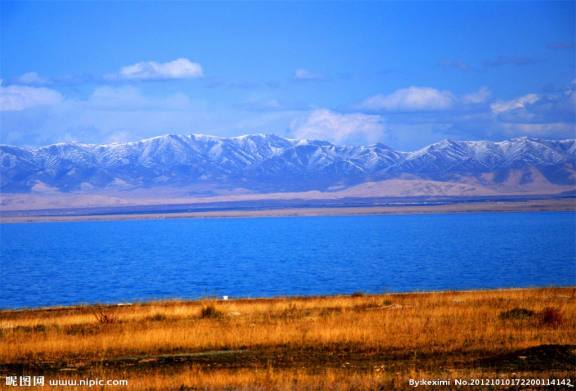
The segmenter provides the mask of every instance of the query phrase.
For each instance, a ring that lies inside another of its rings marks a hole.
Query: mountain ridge
[[[366,145],[337,145],[326,141],[284,138],[276,135],[256,134],[231,137],[222,137],[199,134],[181,135],[169,134],[131,142],[102,144],[60,143],[37,147],[23,147],[0,145],[0,190],[4,193],[26,193],[46,190],[62,192],[87,192],[108,189],[124,191],[165,187],[180,187],[199,186],[232,189],[242,188],[249,192],[262,193],[270,192],[333,191],[369,183],[391,180],[416,180],[474,184],[492,189],[533,186],[531,192],[540,185],[548,194],[556,186],[559,191],[572,189],[576,183],[576,139],[553,140],[525,137],[499,141],[456,141],[446,139],[411,152],[397,151],[381,143]]]

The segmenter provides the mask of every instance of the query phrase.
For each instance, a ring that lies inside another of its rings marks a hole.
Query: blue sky
[[[128,141],[168,133],[203,133],[227,136],[261,132],[291,137],[321,138],[338,143],[385,143],[395,148],[411,150],[441,139],[500,139],[522,136],[553,138],[574,137],[576,96],[575,67],[575,2],[345,2],[111,2],[1,2],[0,41],[0,143],[34,145],[63,141],[100,142]]]

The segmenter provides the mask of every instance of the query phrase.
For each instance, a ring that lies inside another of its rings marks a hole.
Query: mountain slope
[[[365,146],[343,146],[321,141],[287,139],[273,135],[254,135],[226,138],[195,134],[191,135],[167,135],[129,143],[100,145],[64,143],[35,148],[0,146],[0,191],[7,193],[43,191],[76,192],[102,191],[107,189],[124,190],[176,187],[234,189],[242,188],[249,192],[293,192],[315,190],[327,191],[347,188],[365,183],[392,180],[419,180],[467,184],[491,189],[496,192],[513,192],[526,187],[532,194],[542,188],[545,193],[573,188],[576,183],[576,140],[548,140],[520,138],[497,142],[444,140],[413,152],[399,152],[381,144]]]

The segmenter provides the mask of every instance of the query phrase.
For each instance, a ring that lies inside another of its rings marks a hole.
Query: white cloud
[[[307,69],[302,68],[298,68],[294,73],[293,78],[294,80],[303,81],[320,80],[324,78],[320,75],[315,73]]]
[[[572,85],[563,92],[565,93],[542,94],[530,93],[511,100],[494,102],[490,107],[492,116],[508,134],[527,134],[540,136],[555,135],[567,135],[572,138],[576,129],[576,87]]]
[[[63,101],[63,97],[58,91],[46,88],[17,85],[12,85],[4,87],[0,84],[0,111],[19,111],[38,106],[55,105]]]
[[[41,77],[38,73],[34,72],[28,72],[23,74],[17,78],[17,82],[20,84],[26,84],[30,85],[37,84],[47,84],[50,82],[45,78]]]
[[[477,104],[484,103],[490,97],[491,93],[489,89],[485,87],[481,87],[478,91],[468,94],[464,95],[462,98],[462,102],[468,104]]]
[[[441,91],[433,88],[425,87],[416,87],[412,86],[407,88],[399,89],[388,95],[376,95],[367,99],[360,104],[361,108],[373,111],[434,111],[451,109],[455,102],[455,97],[450,91]]]
[[[155,80],[178,79],[187,79],[203,77],[203,69],[200,64],[192,62],[185,58],[180,58],[173,61],[162,63],[154,62],[156,61],[141,62],[121,68],[118,74],[108,78],[127,80]]]
[[[5,112],[1,113],[0,143],[38,145],[69,140],[92,143],[133,140],[171,132],[181,133],[210,131],[209,126],[229,127],[231,120],[222,125],[225,113],[208,110],[204,101],[194,100],[183,93],[149,94],[132,86],[103,86],[95,89],[86,97],[69,97],[56,104],[37,110],[28,110]]]
[[[426,128],[431,137],[446,137],[468,139],[476,139],[530,135],[541,137],[566,137],[573,138],[576,131],[576,83],[572,83],[563,91],[544,93],[528,93],[509,100],[499,100],[492,97],[491,92],[487,87],[483,87],[474,92],[466,94],[459,94],[428,88],[426,94],[422,94],[422,89],[414,87],[398,90],[388,95],[379,95],[368,99],[357,107],[372,113],[379,113],[386,121],[386,129],[385,140],[390,143],[402,139],[406,140],[410,139],[417,140],[424,139],[422,128]],[[424,107],[435,107],[435,110],[425,111]],[[407,110],[416,106],[421,110]],[[407,98],[418,97],[423,99],[411,100]]]
[[[378,141],[383,136],[385,128],[380,116],[356,113],[346,114],[337,113],[326,109],[318,109],[311,112],[304,120],[293,122],[292,127],[294,136],[298,138],[330,140],[336,143],[362,141],[372,142]]]
[[[531,93],[518,98],[506,101],[499,101],[492,104],[490,106],[493,113],[498,114],[507,112],[515,110],[519,110],[524,109],[528,106],[535,103],[540,100],[540,96],[537,94]]]

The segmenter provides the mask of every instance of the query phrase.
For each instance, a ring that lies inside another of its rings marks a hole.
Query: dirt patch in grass
[[[505,320],[519,320],[530,319],[534,317],[536,313],[534,311],[524,308],[513,308],[513,309],[506,311],[500,313],[499,318]]]

